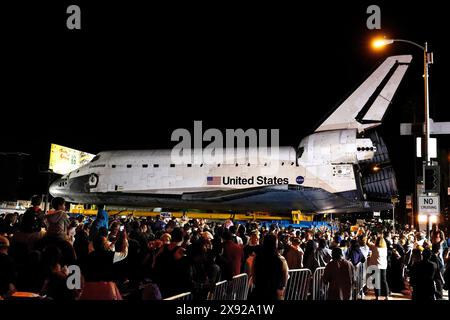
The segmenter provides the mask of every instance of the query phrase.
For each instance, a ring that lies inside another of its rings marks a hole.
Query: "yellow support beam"
[[[211,213],[189,212],[170,212],[171,216],[175,218],[182,218],[184,214],[191,219],[207,219],[224,220],[228,219],[241,220],[291,220],[291,216],[287,215],[274,215],[266,212],[244,213]],[[160,216],[161,212],[138,210],[125,210],[121,211],[117,210],[107,210],[109,216],[125,216],[148,217],[155,217]],[[90,216],[98,214],[96,209],[86,209],[82,206],[74,206],[70,209],[70,213]]]

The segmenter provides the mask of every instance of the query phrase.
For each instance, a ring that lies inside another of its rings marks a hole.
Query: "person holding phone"
[[[94,252],[89,253],[83,273],[85,277],[86,281],[114,281],[113,265],[125,259],[128,254],[128,237],[124,228],[120,233],[118,241],[121,246],[114,251],[110,249],[106,236],[102,234],[98,234],[93,241]]]

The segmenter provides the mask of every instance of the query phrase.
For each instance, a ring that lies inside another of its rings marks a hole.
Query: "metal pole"
[[[429,85],[428,80],[429,76],[428,59],[428,49],[427,42],[425,42],[424,53],[424,82],[425,104],[425,111],[424,116],[425,118],[424,125],[425,143],[424,158],[428,166],[430,163],[430,156],[428,150],[430,135],[430,129],[429,106]]]
[[[431,165],[430,158],[429,150],[428,149],[429,145],[430,133],[429,107],[429,85],[428,81],[429,75],[428,70],[429,72],[428,65],[428,49],[427,42],[425,42],[424,51],[424,109],[425,107],[424,114],[424,156],[423,180],[425,184],[425,166]],[[431,215],[427,214],[427,222],[426,227],[427,239],[429,234],[430,216]]]
[[[393,228],[393,232],[391,233],[395,234],[395,203],[393,206],[392,212],[393,210],[392,214],[392,218],[393,222],[392,221]]]

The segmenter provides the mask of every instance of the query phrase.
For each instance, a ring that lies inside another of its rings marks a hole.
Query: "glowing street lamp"
[[[388,39],[376,39],[372,42],[372,46],[376,49],[379,49],[385,46],[386,45],[391,44],[395,41],[394,40]]]

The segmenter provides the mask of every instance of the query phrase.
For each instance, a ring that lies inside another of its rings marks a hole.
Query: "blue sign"
[[[302,176],[298,176],[296,179],[297,184],[303,184],[304,180],[304,177]]]

